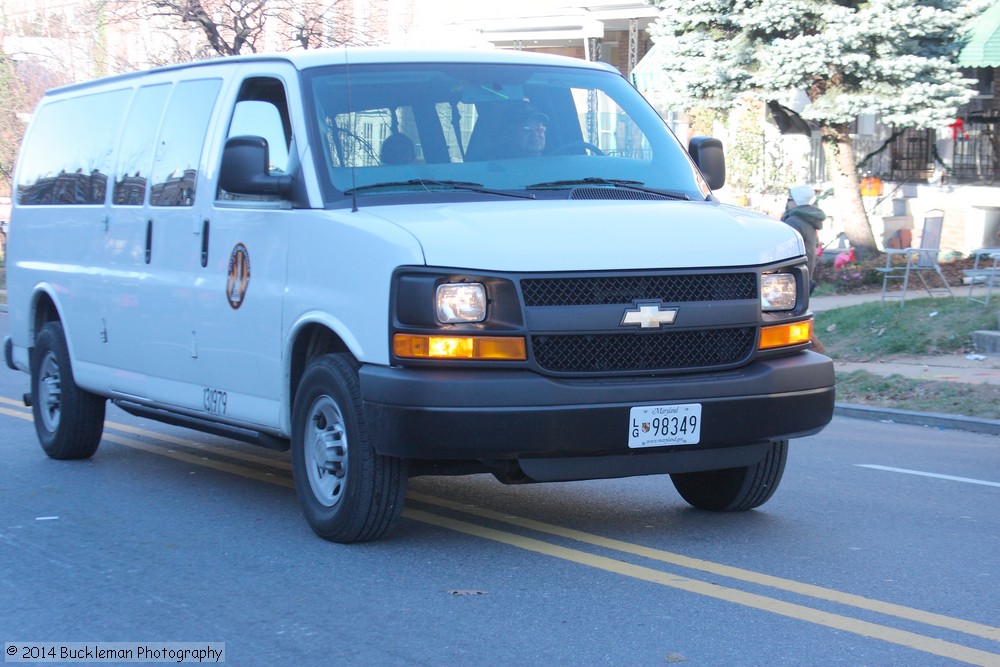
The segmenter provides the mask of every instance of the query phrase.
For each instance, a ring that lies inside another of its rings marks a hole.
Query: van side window
[[[18,172],[17,197],[20,205],[103,205],[106,196],[108,176],[111,171],[113,148],[131,91],[123,89],[114,91],[71,98],[40,107],[35,116],[30,134],[22,152],[23,156]]]
[[[291,123],[284,86],[279,79],[260,77],[252,77],[243,82],[231,118],[227,138],[239,136],[257,136],[265,139],[268,146],[268,173],[274,175],[286,174],[289,169],[289,150],[291,142]],[[270,200],[276,197],[265,196],[234,195],[221,190],[218,194],[219,199],[234,200]]]
[[[149,171],[152,163],[157,131],[170,90],[170,83],[141,87],[135,94],[129,110],[119,147],[112,202],[117,205],[142,205],[145,195]]]
[[[263,137],[268,142],[269,160],[269,174],[282,173],[287,170],[288,156],[288,147],[286,143],[280,114],[277,108],[269,102],[257,101],[242,101],[237,104],[234,111],[232,123],[227,138],[246,135]]]
[[[171,96],[157,141],[154,164],[151,173],[150,204],[154,206],[191,206],[194,202],[199,163],[209,122],[221,85],[221,79],[188,80],[177,84]]]

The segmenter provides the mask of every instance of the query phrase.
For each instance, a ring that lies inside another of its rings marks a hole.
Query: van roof
[[[327,65],[406,63],[495,63],[549,65],[601,69],[617,73],[617,69],[607,63],[586,61],[570,57],[550,54],[498,49],[465,49],[445,50],[399,49],[379,47],[348,47],[319,49],[280,53],[231,56],[169,65],[146,70],[126,73],[58,87],[47,91],[46,95],[62,93],[95,85],[124,81],[154,73],[178,71],[230,63],[234,64],[258,62],[286,62],[300,70]]]

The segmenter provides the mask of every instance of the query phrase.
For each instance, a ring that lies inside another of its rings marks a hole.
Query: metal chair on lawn
[[[909,286],[911,271],[919,278],[924,288],[931,297],[940,296],[954,296],[938,262],[944,215],[943,210],[931,209],[925,214],[919,247],[898,249],[888,248],[884,249],[886,260],[885,266],[876,270],[883,274],[883,285],[880,304],[884,305],[886,299],[900,299],[900,306],[905,305],[905,300]],[[901,292],[887,292],[889,280],[901,279],[903,283]],[[942,286],[932,287],[924,276],[929,272],[935,272]],[[901,264],[896,258],[904,259]]]

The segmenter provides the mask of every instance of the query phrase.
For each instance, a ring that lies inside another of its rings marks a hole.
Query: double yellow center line
[[[632,557],[691,570],[917,623],[1000,643],[999,628],[691,557],[461,503],[410,490],[407,501],[442,510],[443,514],[409,506],[402,511],[405,518],[626,577],[676,589],[903,646],[931,654],[976,665],[1000,665],[1000,654],[925,635],[697,579],[653,567],[623,561],[455,517],[456,514],[490,524],[512,526],[518,529],[628,555]],[[104,440],[184,462],[293,489],[289,463],[284,460],[223,447],[207,445],[107,420],[105,427],[118,433],[105,432]],[[16,409],[0,407],[0,414],[30,420],[32,414],[18,402],[0,396],[0,404],[13,405]],[[251,467],[213,457],[221,457],[255,465]],[[163,444],[153,444],[127,436],[139,436]]]

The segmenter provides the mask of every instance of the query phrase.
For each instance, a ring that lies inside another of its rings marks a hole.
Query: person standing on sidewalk
[[[790,188],[786,210],[781,220],[796,229],[802,237],[804,242],[810,279],[810,293],[815,286],[814,280],[816,255],[818,241],[817,232],[821,229],[826,216],[825,212],[814,204],[817,195],[811,186],[802,184]]]

